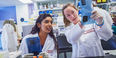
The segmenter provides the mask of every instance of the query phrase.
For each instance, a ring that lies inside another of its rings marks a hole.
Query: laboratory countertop
[[[102,56],[90,57],[78,57],[81,58],[116,58],[116,55],[110,55],[108,56]]]
[[[89,57],[78,57],[81,58],[116,58],[116,50],[104,50],[104,54],[105,52],[106,56],[101,56]]]
[[[116,50],[104,50],[104,53],[107,54],[116,55]]]
[[[21,51],[16,51],[14,52],[10,52],[9,54],[9,58],[14,58],[21,57]]]

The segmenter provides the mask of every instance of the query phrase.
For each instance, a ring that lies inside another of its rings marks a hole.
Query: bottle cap
[[[43,58],[43,56],[39,56],[39,58]]]
[[[37,56],[33,56],[33,58],[37,58]]]

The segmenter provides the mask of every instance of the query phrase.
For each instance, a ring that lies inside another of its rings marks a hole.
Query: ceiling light
[[[18,0],[21,1],[23,3],[32,3],[32,1],[30,0]]]

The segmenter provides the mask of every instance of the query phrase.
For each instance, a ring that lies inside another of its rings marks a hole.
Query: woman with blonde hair
[[[94,10],[92,12],[91,18],[97,22],[95,25],[95,23],[86,25],[82,25],[81,20],[81,19],[78,14],[78,9],[76,8],[75,7],[73,4],[68,4],[64,6],[62,10],[64,18],[64,22],[66,27],[66,31],[65,34],[67,38],[68,42],[72,44],[72,58],[83,57],[101,56],[102,56],[106,55],[103,53],[103,49],[101,45],[101,40],[99,39],[103,39],[107,41],[109,39],[110,39],[113,34],[112,33],[112,28],[111,30],[112,24],[112,20],[110,15],[104,10],[100,9],[96,7],[94,7]]]

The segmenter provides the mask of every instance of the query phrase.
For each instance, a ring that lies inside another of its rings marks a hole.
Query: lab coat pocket
[[[48,50],[47,53],[49,54],[50,58],[57,58],[57,54],[56,54],[55,50]]]

